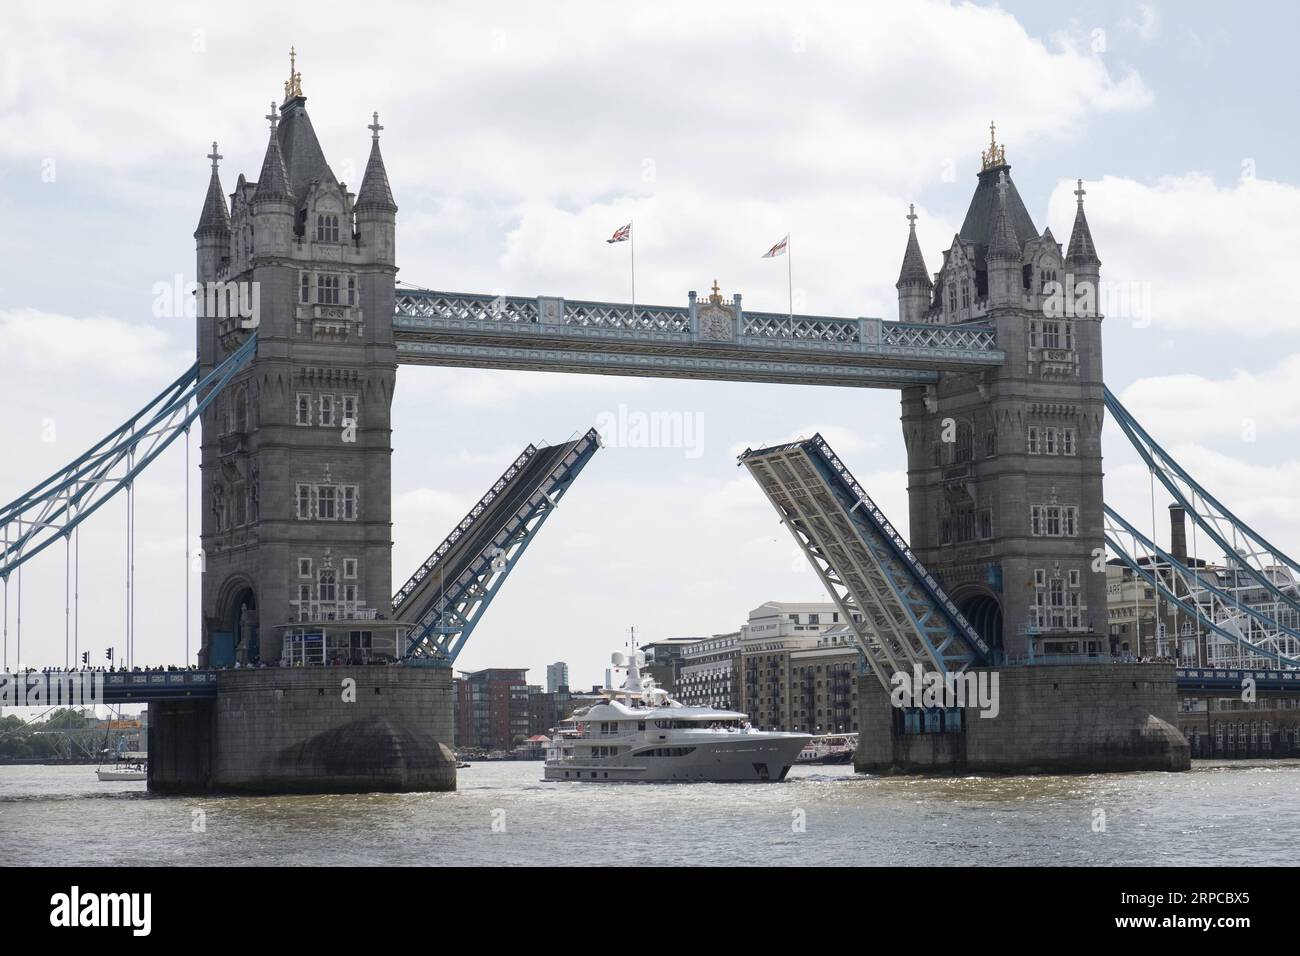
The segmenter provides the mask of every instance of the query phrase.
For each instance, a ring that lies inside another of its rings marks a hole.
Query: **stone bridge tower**
[[[903,389],[901,422],[907,447],[911,543],[924,564],[937,575],[974,627],[1013,660],[1031,654],[1107,651],[1105,564],[1094,560],[1103,545],[1101,429],[1104,415],[1101,326],[1096,294],[1100,267],[1084,213],[1081,182],[1072,237],[1064,253],[1049,229],[1039,234],[1013,184],[1003,148],[993,140],[983,156],[977,185],[963,223],[933,278],[927,271],[917,239],[914,213],[897,288],[901,321],[954,325],[973,322],[992,325],[1007,361],[1002,367],[977,374],[944,373],[937,385]]]
[[[373,118],[369,161],[356,195],[332,173],[305,108],[300,76],[292,64],[281,107],[271,106],[269,143],[256,182],[239,176],[228,207],[219,177],[214,143],[211,180],[196,235],[200,294],[197,341],[201,375],[211,371],[257,328],[257,354],[202,417],[202,663],[276,661],[283,653],[311,661],[336,657],[358,660],[396,653],[396,630],[382,619],[391,595],[390,412],[397,364],[393,333],[396,208],[380,151],[378,115]],[[204,293],[215,283],[250,308],[242,317]]]

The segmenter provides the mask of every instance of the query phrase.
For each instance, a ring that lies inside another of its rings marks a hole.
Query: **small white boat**
[[[554,781],[621,782],[781,782],[811,735],[757,730],[751,726],[745,713],[684,705],[674,700],[651,677],[640,674],[645,656],[637,650],[630,659],[621,653],[613,655],[614,666],[627,668],[627,678],[622,688],[602,690],[604,700],[578,710],[558,728],[547,750],[544,779]]]
[[[115,763],[109,767],[97,767],[96,772],[98,780],[102,782],[115,782],[144,781],[148,780],[147,767],[147,754],[142,752],[122,752],[117,754]]]
[[[800,753],[796,762],[802,764],[843,764],[851,762],[857,745],[857,734],[837,734],[835,735],[823,735],[812,738]]]

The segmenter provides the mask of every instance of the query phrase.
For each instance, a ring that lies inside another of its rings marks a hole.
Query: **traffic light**
[[[82,662],[84,666],[89,666],[89,653],[87,650],[86,652],[82,652],[81,656]]]
[[[112,662],[113,658],[113,648],[110,647],[106,649],[106,659]]]

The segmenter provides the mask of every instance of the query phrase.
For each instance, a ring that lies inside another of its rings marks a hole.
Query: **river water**
[[[602,863],[799,865],[858,864],[899,865],[1275,865],[1292,863],[1300,837],[1300,761],[1195,762],[1190,772],[1104,775],[934,778],[861,776],[844,767],[796,767],[782,784],[597,785],[542,782],[540,762],[482,762],[460,771],[456,793],[329,796],[181,798],[149,796],[141,783],[99,783],[91,766],[0,766],[0,834],[7,864],[128,865],[513,865]]]

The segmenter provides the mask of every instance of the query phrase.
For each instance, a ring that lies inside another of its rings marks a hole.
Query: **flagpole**
[[[629,226],[630,251],[631,255],[631,318],[633,326],[635,326],[635,240],[634,221],[630,221]]]
[[[788,233],[786,244],[786,251],[788,263],[788,284],[789,306],[789,315],[792,322],[793,317],[792,294],[792,244]]]

